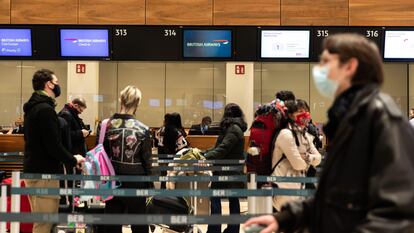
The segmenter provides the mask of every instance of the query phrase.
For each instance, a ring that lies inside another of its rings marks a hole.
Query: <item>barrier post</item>
[[[12,194],[11,197],[11,212],[14,213],[20,213],[20,195],[18,194]],[[12,174],[12,188],[19,188],[21,187],[20,182],[20,172],[18,171],[13,171]],[[10,233],[19,233],[20,231],[20,223],[18,222],[11,222],[11,229]]]
[[[0,213],[6,213],[7,211],[7,185],[1,185],[1,189],[0,206]],[[6,232],[6,222],[0,222],[0,233]]]
[[[265,196],[264,199],[263,204],[264,202],[263,214],[272,214],[273,212],[273,199],[272,201],[273,197],[271,196]],[[268,185],[266,185],[261,188],[264,189],[271,190],[272,188],[272,186]]]
[[[247,176],[247,188],[250,190],[256,190],[257,188],[256,173],[248,173]],[[255,214],[257,213],[256,209],[256,205],[257,197],[255,196],[249,196],[247,197],[248,203],[248,213],[251,214]]]

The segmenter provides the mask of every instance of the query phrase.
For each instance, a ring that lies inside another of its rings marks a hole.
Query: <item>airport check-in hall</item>
[[[5,0],[0,7],[0,233],[245,233],[299,232],[320,233],[379,232],[414,233],[414,3],[408,0],[388,1],[349,0],[294,0],[133,0],[119,1],[97,0]]]

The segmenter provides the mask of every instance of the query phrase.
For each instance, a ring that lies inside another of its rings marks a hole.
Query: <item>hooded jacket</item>
[[[243,133],[247,130],[247,125],[242,118],[227,118],[222,121],[221,125],[222,129],[220,134],[213,149],[207,151],[204,156],[209,160],[244,160],[244,137]],[[243,188],[245,184],[238,182],[213,182],[211,186],[213,188]],[[213,172],[214,175],[226,176],[231,175],[242,175],[244,171],[240,170],[241,171],[221,171]],[[234,164],[230,165],[227,166],[235,166]],[[225,164],[222,166],[226,166]]]
[[[35,92],[32,95],[28,102],[23,105],[25,126],[24,130],[25,150],[23,171],[29,173],[50,173],[52,174],[61,173],[62,168],[61,163],[65,163],[72,167],[76,165],[77,161],[71,153],[64,148],[61,141],[61,133],[59,128],[58,117],[55,111],[55,105],[54,101],[51,97]]]
[[[355,97],[339,124],[331,143],[315,197],[302,202],[295,202],[287,204],[275,217],[279,222],[280,230],[287,233],[306,228],[312,233],[409,233],[414,232],[414,142],[414,131],[393,100],[387,95],[381,93],[376,85],[367,85],[355,92]]]

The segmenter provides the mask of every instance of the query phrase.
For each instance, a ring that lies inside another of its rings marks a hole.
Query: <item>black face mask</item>
[[[61,94],[61,89],[59,85],[58,84],[54,84],[54,86],[55,86],[52,90],[55,96],[55,98],[59,97]]]

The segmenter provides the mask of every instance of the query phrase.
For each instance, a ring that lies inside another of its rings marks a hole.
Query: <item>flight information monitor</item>
[[[384,59],[414,59],[414,31],[404,30],[399,31],[389,30],[385,31],[384,54]]]
[[[109,39],[108,37],[109,33],[109,29],[60,29],[60,55],[63,57],[100,57],[104,58],[109,57]]]
[[[300,58],[304,59],[309,58],[310,44],[310,30],[261,30],[261,58]]]
[[[0,29],[0,39],[1,43],[0,48],[0,56],[15,57],[28,57],[32,56],[32,36],[31,29]]]
[[[183,34],[183,57],[186,58],[232,58],[232,30],[210,30],[184,29]]]

